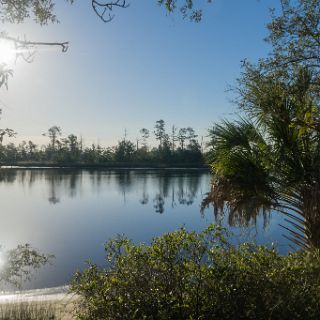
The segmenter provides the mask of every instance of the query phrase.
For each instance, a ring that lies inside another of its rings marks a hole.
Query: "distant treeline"
[[[104,147],[99,144],[93,144],[90,146],[84,146],[82,139],[73,134],[63,137],[61,128],[57,126],[53,126],[43,135],[48,137],[49,140],[47,145],[38,146],[32,141],[23,141],[18,145],[11,143],[4,145],[2,142],[4,136],[12,137],[16,135],[12,129],[2,129],[3,134],[0,145],[0,165],[47,165],[92,166],[173,166],[200,167],[205,166],[204,156],[202,150],[202,142],[199,143],[197,136],[193,128],[190,127],[178,129],[173,125],[169,133],[166,132],[164,120],[157,121],[152,132],[158,144],[156,147],[150,147],[149,142],[151,135],[150,131],[143,127],[139,132],[139,137],[133,142],[126,138],[126,133],[116,146],[108,147]]]

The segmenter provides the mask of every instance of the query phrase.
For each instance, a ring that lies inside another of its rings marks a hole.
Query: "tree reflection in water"
[[[246,227],[255,226],[258,216],[263,216],[264,227],[268,225],[270,218],[270,212],[263,210],[249,210],[249,208],[240,212],[230,210],[228,206],[224,204],[217,203],[210,192],[203,195],[200,189],[200,185],[203,175],[209,175],[205,172],[192,171],[150,170],[146,171],[142,170],[85,170],[63,169],[0,169],[0,183],[12,183],[16,182],[31,188],[38,180],[42,180],[45,184],[47,188],[47,199],[51,204],[56,205],[60,203],[64,197],[73,198],[84,193],[84,185],[89,183],[92,190],[96,193],[100,193],[107,192],[115,188],[121,196],[124,205],[127,201],[127,196],[139,192],[138,202],[142,205],[147,205],[151,203],[153,208],[156,213],[162,214],[166,211],[166,207],[173,208],[177,206],[188,206],[192,205],[198,196],[202,201],[201,212],[212,206],[216,223],[220,223],[224,217],[227,217],[227,222],[230,226],[239,227]]]
[[[201,205],[201,211],[202,213],[208,208],[212,207],[215,219],[215,223],[220,223],[224,217],[227,217],[227,221],[229,226],[234,227],[243,227],[247,228],[249,227],[256,226],[258,217],[262,217],[263,225],[263,230],[269,225],[271,216],[271,210],[264,208],[258,208],[255,206],[249,206],[251,205],[243,206],[241,210],[232,210],[230,205],[226,202],[220,202],[216,200],[215,194],[212,189],[214,187],[211,187],[211,191],[206,194],[203,198]]]
[[[192,205],[200,192],[200,183],[203,175],[207,175],[207,172],[192,171],[152,170],[88,170],[60,169],[0,169],[0,183],[10,183],[17,182],[23,185],[27,184],[30,189],[39,179],[45,184],[48,194],[47,199],[51,204],[56,205],[63,201],[63,198],[73,198],[83,193],[86,185],[90,184],[90,188],[97,193],[107,192],[115,188],[122,196],[124,205],[127,200],[127,196],[137,192],[140,194],[138,202],[142,205],[153,204],[154,211],[161,214],[165,212],[167,204],[171,209],[179,205],[183,205],[188,206]]]

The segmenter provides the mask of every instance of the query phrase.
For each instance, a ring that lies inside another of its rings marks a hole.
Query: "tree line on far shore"
[[[121,164],[167,166],[202,166],[205,164],[203,151],[203,138],[199,143],[198,136],[192,127],[179,128],[172,126],[170,132],[167,133],[164,120],[159,120],[155,122],[154,130],[143,128],[139,131],[139,135],[134,142],[127,139],[126,132],[122,139],[118,141],[117,145],[110,147],[104,147],[99,144],[94,144],[85,147],[82,138],[73,134],[63,137],[61,128],[58,126],[53,126],[44,134],[49,140],[48,144],[40,146],[31,141],[23,141],[17,145],[13,143],[2,144],[4,136],[13,137],[17,134],[11,129],[0,129],[0,164],[4,165],[29,164],[62,165],[114,165]],[[152,133],[159,145],[151,147],[149,143]]]

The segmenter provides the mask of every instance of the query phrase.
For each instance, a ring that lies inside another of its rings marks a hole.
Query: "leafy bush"
[[[282,256],[274,249],[247,243],[236,247],[229,244],[225,239],[225,230],[215,226],[211,226],[201,233],[191,232],[181,229],[154,239],[150,246],[143,244],[135,245],[129,240],[122,237],[109,241],[105,247],[107,264],[105,269],[91,263],[85,271],[76,273],[72,283],[71,290],[83,297],[77,311],[79,319],[236,319],[318,319],[320,312],[320,256],[318,251],[308,252],[297,252]]]

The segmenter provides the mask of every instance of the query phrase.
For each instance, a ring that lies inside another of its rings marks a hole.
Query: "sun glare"
[[[10,66],[14,64],[16,56],[16,51],[13,44],[9,41],[4,40],[0,40],[0,64],[4,63]]]

